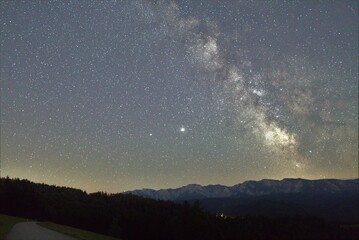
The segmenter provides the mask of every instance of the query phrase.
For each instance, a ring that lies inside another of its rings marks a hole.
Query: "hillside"
[[[359,229],[341,228],[341,222],[327,222],[321,219],[309,216],[281,217],[274,216],[270,218],[262,216],[247,216],[233,217],[218,216],[203,211],[198,200],[190,203],[184,202],[180,204],[167,201],[148,199],[130,194],[108,194],[100,192],[89,194],[81,190],[64,187],[51,186],[44,184],[38,184],[25,180],[0,178],[0,213],[45,221],[49,221],[120,238],[124,240],[151,239],[167,239],[180,240],[187,239],[216,240],[253,239],[334,239],[342,238],[355,239]]]
[[[330,179],[317,180],[295,179],[271,180],[266,179],[259,181],[249,181],[229,187],[221,185],[214,185],[204,186],[191,184],[177,189],[163,189],[158,191],[149,189],[137,190],[129,192],[136,195],[154,199],[162,199],[180,202],[186,201],[193,202],[193,200],[198,199],[202,207],[209,212],[217,214],[224,214],[230,216],[260,216],[275,217],[302,216],[313,216],[322,218],[332,221],[336,221],[359,222],[359,179],[346,180]]]
[[[248,181],[233,186],[213,185],[204,186],[192,184],[175,189],[165,189],[157,190],[147,189],[137,190],[126,192],[136,195],[154,199],[165,200],[170,200],[174,201],[181,200],[215,198],[231,197],[254,196],[261,196],[277,194],[336,194],[359,193],[359,179],[344,180],[332,179],[311,180],[303,179],[290,179],[276,180],[264,179],[259,181]]]

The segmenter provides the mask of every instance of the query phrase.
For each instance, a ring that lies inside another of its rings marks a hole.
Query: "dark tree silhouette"
[[[0,178],[0,213],[46,221],[50,221],[117,237],[125,240],[130,239],[157,239],[188,240],[195,239],[208,240],[263,239],[354,239],[358,233],[357,229],[344,229],[333,223],[328,223],[320,219],[306,217],[286,218],[246,217],[224,218],[209,214],[203,211],[198,200],[191,203],[176,204],[168,201],[157,201],[128,194],[109,194],[102,192],[88,194],[84,191],[65,187],[59,187],[33,183],[27,180]]]

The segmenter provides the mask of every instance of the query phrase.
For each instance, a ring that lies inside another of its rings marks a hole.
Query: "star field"
[[[297,177],[306,178],[353,178],[358,176],[358,5],[353,1],[300,2],[286,1],[121,1],[4,1],[0,4],[1,48],[1,175],[97,191],[118,192],[138,188],[172,188],[191,183],[232,185],[250,179]]]

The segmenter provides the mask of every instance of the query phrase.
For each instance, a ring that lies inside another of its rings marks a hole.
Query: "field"
[[[11,230],[12,226],[19,222],[28,221],[25,219],[16,217],[5,215],[0,214],[0,240],[2,240],[4,239],[6,234]]]
[[[43,227],[59,232],[63,233],[70,236],[83,240],[118,240],[118,238],[115,238],[83,230],[66,226],[53,223],[49,222],[39,222],[38,224]],[[16,223],[21,222],[28,221],[28,219],[21,218],[5,215],[0,214],[0,240],[4,240],[6,235]]]
[[[83,240],[120,240],[117,238],[111,237],[83,230],[67,226],[57,224],[50,222],[39,222],[38,224],[43,227],[59,232],[63,233],[70,236]]]

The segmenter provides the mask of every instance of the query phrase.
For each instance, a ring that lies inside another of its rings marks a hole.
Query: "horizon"
[[[157,188],[146,188],[130,189],[120,192],[110,192],[99,189],[99,190],[92,191],[88,191],[85,189],[76,187],[61,185],[54,184],[43,182],[37,182],[29,179],[5,176],[6,177],[0,177],[0,179],[6,179],[6,178],[14,180],[15,179],[19,179],[20,181],[24,180],[29,181],[36,184],[42,184],[50,186],[60,187],[64,187],[79,190],[84,191],[88,194],[96,193],[101,192],[108,194],[119,194],[136,191],[149,190],[159,191],[164,190],[175,190],[193,185],[204,187],[212,186],[216,186],[233,187],[244,183],[253,181],[254,182],[260,182],[266,180],[276,181],[291,180],[291,179],[298,180],[316,181],[325,180],[339,180],[343,181],[350,180],[359,180],[359,177],[355,178],[330,178],[314,179],[294,178],[272,179],[247,180],[240,182],[237,183],[233,185],[213,184],[203,185],[195,183],[190,183],[185,185],[174,187],[155,189]]]
[[[214,184],[233,185],[248,180],[293,178],[316,179],[356,178],[358,174],[358,5],[353,1],[336,1],[325,3],[313,1],[296,2],[248,1],[190,1],[186,0],[156,1],[127,0],[111,1],[60,1],[50,0],[45,2],[29,1],[5,1],[0,4],[1,136],[0,170],[2,175],[93,191],[119,192],[142,188],[163,189],[195,183],[203,185]]]

